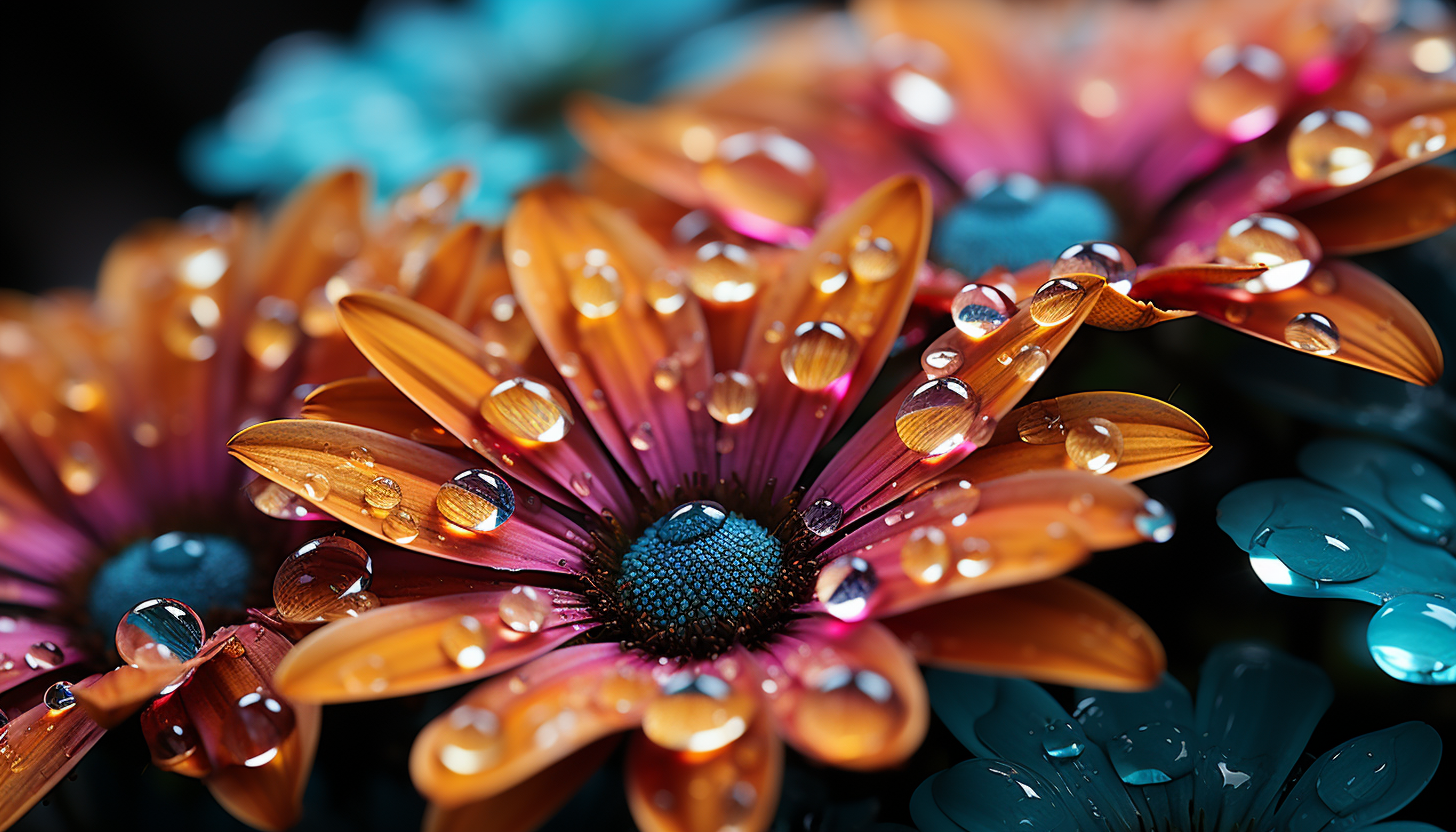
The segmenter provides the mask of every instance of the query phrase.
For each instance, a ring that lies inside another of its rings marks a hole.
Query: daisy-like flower
[[[1422,163],[1452,149],[1447,127],[1456,119],[1456,89],[1429,52],[1452,49],[1451,24],[1418,41],[1372,4],[1305,0],[1223,3],[1012,3],[995,0],[868,0],[854,4],[851,20],[818,15],[783,29],[736,79],[640,109],[592,98],[579,100],[572,113],[577,134],[596,157],[630,179],[686,207],[711,211],[745,235],[774,240],[803,238],[803,227],[890,172],[932,170],[938,218],[922,300],[949,310],[967,275],[1023,300],[1061,270],[1101,272],[1113,286],[1087,321],[1110,329],[1132,329],[1194,314],[1287,347],[1428,385],[1441,374],[1441,350],[1417,310],[1377,276],[1337,256],[1394,246],[1436,233],[1456,222],[1456,173]]]
[[[356,172],[330,176],[300,193],[266,224],[251,214],[198,210],[178,221],[151,224],[116,243],[103,265],[97,294],[64,293],[42,298],[6,297],[0,307],[0,582],[5,606],[0,634],[0,828],[12,824],[72,768],[107,729],[140,709],[155,765],[201,779],[230,813],[261,829],[283,829],[296,819],[318,732],[318,706],[287,701],[273,692],[272,673],[291,643],[283,634],[242,617],[284,550],[305,540],[307,527],[261,521],[257,509],[298,520],[321,517],[286,491],[264,480],[247,486],[222,446],[239,427],[288,413],[298,380],[329,369],[345,373],[364,363],[336,328],[331,297],[353,285],[386,285],[409,291],[471,323],[484,314],[487,334],[510,340],[486,308],[465,301],[490,298],[488,269],[449,269],[463,238],[485,247],[492,236],[477,225],[446,231],[467,179],[452,170],[398,197],[379,221],[368,218],[365,182]],[[96,675],[120,656],[122,667]]]
[[[999,295],[985,295],[973,329],[946,332],[917,377],[899,387],[824,461],[815,461],[876,381],[909,307],[931,228],[929,190],[923,181],[899,176],[877,186],[823,225],[805,250],[786,252],[781,275],[757,285],[728,257],[684,275],[642,229],[610,205],[551,182],[524,194],[503,232],[514,294],[554,366],[529,372],[440,315],[389,293],[354,292],[337,302],[341,327],[384,378],[349,379],[313,392],[300,419],[265,423],[240,432],[229,449],[250,467],[353,527],[421,553],[485,569],[443,573],[418,591],[423,597],[331,623],[301,641],[278,670],[277,686],[295,702],[334,702],[396,696],[492,677],[422,731],[411,756],[412,775],[441,826],[507,816],[522,829],[546,818],[601,762],[618,734],[631,731],[626,783],[634,817],[643,829],[763,829],[773,815],[784,740],[813,759],[860,770],[897,764],[920,744],[929,714],[917,661],[1130,690],[1154,684],[1164,664],[1160,645],[1137,617],[1094,589],[1058,576],[1094,551],[1170,537],[1172,517],[1126,481],[1190,462],[1209,448],[1201,427],[1170,405],[1130,394],[1088,392],[1013,409],[1107,289],[1098,275],[1067,276],[1019,307]],[[734,303],[700,302],[691,282],[707,296],[748,298]],[[307,488],[318,477],[331,483],[326,494]]]
[[[1368,440],[1342,439],[1313,442],[1298,455],[1299,468],[1310,480],[1291,479],[1254,482],[1232,491],[1219,504],[1218,525],[1248,554],[1255,573],[1271,590],[1297,597],[1331,597],[1360,600],[1381,606],[1368,626],[1368,647],[1378,666],[1397,679],[1426,684],[1456,684],[1456,561],[1449,552],[1456,527],[1456,487],[1445,473],[1428,460],[1393,445]]]
[[[1215,649],[1203,664],[1196,700],[1171,676],[1146,694],[1076,690],[1077,705],[1071,716],[1047,691],[1029,682],[932,670],[928,681],[934,711],[975,757],[927,779],[912,797],[911,814],[921,832],[951,832],[1007,828],[1070,832],[1169,832],[1187,829],[1222,832],[1256,829],[1298,830],[1375,828],[1413,832],[1440,832],[1425,823],[1407,822],[1371,827],[1408,804],[1431,781],[1443,746],[1437,733],[1425,723],[1407,722],[1349,740],[1312,761],[1289,783],[1315,726],[1333,698],[1329,679],[1316,667],[1275,650],[1255,644],[1226,644]]]

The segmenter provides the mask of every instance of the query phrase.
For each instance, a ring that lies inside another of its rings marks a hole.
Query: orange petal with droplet
[[[569,541],[585,541],[584,534],[525,487],[514,482],[516,512],[495,531],[477,534],[453,525],[439,511],[436,498],[440,488],[458,474],[472,468],[485,468],[387,433],[340,423],[298,419],[262,423],[242,431],[229,442],[229,452],[261,475],[284,486],[335,517],[371,535],[421,553],[499,569],[532,569],[554,572],[566,571],[579,563],[581,550]],[[365,489],[379,477],[392,481],[399,489],[397,506],[385,512],[364,502]]]
[[[358,425],[450,451],[465,451],[464,447],[457,438],[446,431],[387,380],[375,377],[355,377],[327,383],[316,388],[304,399],[301,414],[305,419],[339,422]]]
[[[773,820],[781,785],[784,749],[770,718],[761,716],[753,721],[746,733],[723,748],[708,752],[674,751],[660,747],[640,732],[631,737],[626,764],[627,796],[635,823],[642,832],[719,832],[724,829],[763,832]]]
[[[1456,170],[1438,165],[1430,165],[1404,171],[1331,200],[1297,212],[1293,215],[1308,226],[1318,238],[1326,254],[1349,255],[1381,250],[1411,243],[1437,234],[1456,224]]]
[[[412,297],[416,301],[445,315],[477,335],[484,344],[487,353],[520,364],[526,363],[537,345],[536,337],[514,298],[503,256],[500,230],[473,223],[462,223],[445,235],[435,252],[425,264]]]
[[[316,750],[321,721],[321,709],[318,705],[294,704],[295,730],[279,748],[276,756],[260,767],[228,766],[202,779],[216,801],[234,817],[258,829],[270,832],[285,830],[295,825],[301,813],[301,801]]]
[[[1145,690],[1157,684],[1166,664],[1163,648],[1148,626],[1132,612],[1098,590],[1066,577],[959,599],[885,619],[881,622],[909,645],[921,662],[951,669],[989,674],[1019,676],[1045,682],[1110,690]]]
[[[1192,417],[1166,402],[1135,394],[1119,392],[1093,392],[1058,397],[1018,408],[1004,418],[989,442],[935,479],[936,483],[963,478],[977,484],[1027,471],[1041,469],[1080,469],[1077,459],[1089,461],[1075,442],[1070,446],[1066,442],[1068,426],[1085,424],[1085,420],[1094,418],[1108,421],[1118,429],[1115,457],[1098,466],[1099,472],[1123,480],[1137,480],[1172,470],[1195,461],[1212,449],[1206,431]]]
[[[613,736],[598,741],[555,763],[513,788],[487,799],[453,808],[430,804],[426,811],[423,826],[424,832],[475,832],[487,828],[495,832],[532,832],[552,817],[597,771],[618,745],[619,737]]]
[[[557,605],[581,606],[581,599],[567,592],[524,587],[513,594],[511,588],[446,596],[388,606],[331,623],[301,640],[280,664],[275,681],[279,691],[294,701],[332,703],[394,697],[438,689],[480,679],[527,662],[580,634],[582,629],[565,621]],[[519,631],[502,618],[501,603],[506,605]]]
[[[456,706],[430,723],[418,736],[411,752],[410,769],[414,784],[428,799],[450,809],[499,794],[594,741],[640,725],[646,705],[660,693],[647,664],[614,642],[560,648],[515,671],[487,681],[467,695]]]
[[[100,676],[95,683],[85,688],[75,688],[74,693],[78,704],[102,727],[109,730],[119,724],[145,705],[164,689],[190,671],[212,658],[237,628],[225,627],[209,637],[207,645],[193,658],[174,666],[155,668],[124,665]]]
[[[0,767],[0,828],[8,828],[41,799],[73,768],[105,732],[79,706],[53,712],[42,704],[13,718],[6,727],[4,765]],[[91,677],[73,685],[73,691],[92,683],[96,677]]]

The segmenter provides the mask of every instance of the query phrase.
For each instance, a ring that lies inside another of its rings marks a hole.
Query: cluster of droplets
[[[1314,234],[1300,222],[1289,216],[1273,213],[1254,213],[1230,225],[1216,242],[1215,253],[1219,263],[1233,265],[1267,267],[1265,272],[1241,284],[1241,288],[1252,294],[1274,293],[1302,284],[1313,294],[1322,296],[1332,294],[1338,286],[1331,271],[1316,268],[1322,255],[1322,249]],[[1314,311],[1296,313],[1285,325],[1282,333],[1286,344],[1302,351],[1320,355],[1334,355],[1341,347],[1341,338],[1337,325],[1322,313]],[[1235,300],[1226,305],[1224,316],[1231,324],[1243,324],[1252,313],[1249,304]]]
[[[1094,416],[1066,420],[1055,400],[1034,403],[1025,409],[1016,427],[1020,441],[1033,445],[1063,445],[1068,459],[1077,468],[1104,475],[1114,470],[1121,461],[1124,450],[1124,439],[1121,429],[1112,420]]]

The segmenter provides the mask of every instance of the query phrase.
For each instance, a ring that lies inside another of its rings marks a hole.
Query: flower
[[[97,293],[6,298],[0,316],[0,559],[6,613],[0,626],[0,827],[9,826],[69,771],[106,730],[146,705],[142,720],[156,766],[203,779],[219,801],[237,817],[262,829],[284,828],[294,821],[318,733],[318,706],[281,700],[272,690],[272,671],[291,644],[282,633],[242,618],[258,575],[271,573],[279,548],[302,543],[309,528],[263,522],[243,494],[244,479],[222,446],[239,427],[293,411],[295,386],[315,374],[366,366],[336,329],[330,297],[353,284],[408,287],[468,322],[484,313],[497,335],[507,326],[458,298],[490,299],[490,272],[444,268],[465,241],[479,258],[491,235],[470,223],[444,234],[467,180],[457,170],[447,172],[397,198],[381,221],[366,220],[367,187],[357,172],[336,173],[301,192],[266,224],[245,209],[232,214],[198,209],[177,222],[156,222],[118,241],[104,263]],[[317,518],[287,491],[260,480],[245,489],[258,510],[299,519]],[[110,661],[112,639],[123,666],[96,676]]]
[[[1310,480],[1289,479],[1252,482],[1229,493],[1219,504],[1218,524],[1248,554],[1255,573],[1270,588],[1287,596],[1352,598],[1381,606],[1370,622],[1367,637],[1370,654],[1384,671],[1397,679],[1424,684],[1456,684],[1456,565],[1448,551],[1456,526],[1456,486],[1436,465],[1418,455],[1386,443],[1356,439],[1330,439],[1312,443],[1299,452],[1298,467]]]
[[[933,709],[975,757],[928,778],[912,797],[911,813],[921,832],[954,832],[995,828],[1031,828],[1070,832],[1195,829],[1218,832],[1252,829],[1365,829],[1402,808],[1427,785],[1439,761],[1442,743],[1434,729],[1421,722],[1407,722],[1349,740],[1315,759],[1285,788],[1318,721],[1333,698],[1328,678],[1316,667],[1263,645],[1232,643],[1215,648],[1203,665],[1196,703],[1185,688],[1168,675],[1154,691],[1130,694],[1078,689],[1071,717],[1046,691],[1029,682],[931,670],[928,679]],[[1399,828],[1439,832],[1435,827],[1408,821]]]
[[[678,264],[625,214],[556,182],[525,192],[503,231],[514,296],[551,362],[534,368],[495,353],[447,318],[390,293],[354,292],[338,300],[340,325],[383,378],[348,379],[313,392],[303,418],[246,428],[228,446],[248,466],[358,530],[457,565],[414,581],[416,599],[330,623],[302,640],[279,667],[276,684],[293,701],[336,702],[395,696],[488,679],[421,733],[412,752],[411,774],[441,823],[549,814],[598,766],[619,734],[629,730],[628,801],[643,829],[698,828],[702,819],[762,830],[776,804],[783,739],[813,759],[860,770],[896,764],[918,747],[929,717],[916,661],[1130,689],[1155,684],[1164,656],[1147,626],[1107,596],[1059,575],[1094,551],[1171,536],[1172,517],[1126,481],[1179,466],[1208,451],[1203,429],[1171,405],[1126,393],[1085,393],[1011,409],[1070,338],[1106,286],[1097,275],[1068,276],[1019,308],[988,294],[972,334],[954,328],[929,349],[924,370],[889,396],[825,463],[814,460],[872,388],[908,309],[930,229],[929,187],[921,179],[892,177],[824,224],[804,251],[744,250],[725,236],[699,242],[692,263]],[[325,494],[306,487],[318,476],[332,484]]]
[[[852,19],[820,14],[783,27],[736,78],[644,108],[582,97],[570,112],[575,132],[592,154],[625,177],[687,207],[711,211],[746,235],[775,240],[800,238],[803,228],[885,176],[908,170],[933,177],[938,217],[922,301],[949,311],[968,274],[1021,300],[1062,271],[1098,271],[1114,286],[1088,318],[1095,326],[1128,330],[1194,314],[1283,346],[1428,385],[1441,374],[1441,350],[1419,312],[1386,282],[1339,256],[1386,248],[1435,234],[1456,222],[1456,172],[1437,166],[1414,167],[1452,149],[1446,128],[1456,117],[1456,85],[1428,53],[1450,48],[1456,25],[1437,12],[1436,29],[1417,38],[1366,3],[1308,2],[1030,4],[979,0],[872,0],[854,5]]]

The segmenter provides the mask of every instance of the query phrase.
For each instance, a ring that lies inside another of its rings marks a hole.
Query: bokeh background
[[[181,171],[178,148],[196,125],[223,112],[262,49],[281,35],[312,29],[346,36],[359,28],[366,12],[361,3],[332,0],[255,0],[244,5],[147,1],[79,8],[66,4],[32,4],[10,24],[3,61],[5,128],[0,131],[0,232],[4,255],[3,288],[32,292],[89,285],[110,242],[146,217],[175,216],[198,204],[232,204],[197,190]],[[1339,430],[1288,412],[1287,391],[1256,379],[1296,378],[1328,391],[1371,391],[1367,397],[1404,401],[1408,392],[1371,374],[1291,354],[1195,319],[1129,334],[1084,330],[1037,386],[1033,398],[1084,390],[1123,389],[1169,400],[1199,419],[1212,437],[1214,451],[1192,467],[1145,482],[1145,490],[1174,510],[1180,525],[1173,542],[1103,554],[1077,575],[1113,594],[1147,619],[1168,647],[1170,671],[1191,687],[1206,651],[1224,639],[1260,638],[1323,667],[1335,681],[1335,702],[1313,737],[1308,759],[1356,735],[1414,718],[1431,723],[1447,738],[1456,738],[1456,689],[1400,684],[1378,671],[1364,648],[1364,629],[1374,607],[1354,602],[1324,602],[1278,597],[1257,582],[1244,555],[1213,523],[1221,495],[1248,480],[1295,475],[1293,456],[1304,443]],[[329,709],[301,829],[358,832],[415,828],[424,806],[409,785],[405,762],[413,734],[460,693],[447,693]],[[134,721],[110,735],[17,829],[125,829],[131,822],[211,829],[243,828],[217,808],[199,783],[153,770]],[[909,822],[906,800],[923,777],[968,755],[936,724],[926,747],[902,770],[871,776],[831,772],[792,760],[778,831],[856,830],[876,821]],[[1362,261],[1401,290],[1433,321],[1449,357],[1456,347],[1456,236],[1446,236]],[[617,771],[609,767],[551,823],[554,829],[630,829]],[[1449,753],[1435,780],[1400,817],[1450,825],[1456,809],[1456,754]],[[911,373],[915,356],[906,356],[900,369]],[[1456,459],[1438,460],[1451,472]]]

